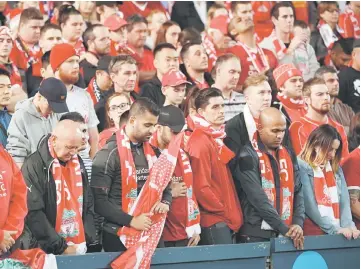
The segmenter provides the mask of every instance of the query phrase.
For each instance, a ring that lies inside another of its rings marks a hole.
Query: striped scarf
[[[317,27],[318,27],[320,34],[324,42],[324,43],[328,49],[328,50],[332,49],[334,42],[338,41],[339,39],[339,38],[332,29],[330,25],[328,25],[325,21],[321,19]],[[337,24],[336,28],[337,32],[341,34],[344,32]]]

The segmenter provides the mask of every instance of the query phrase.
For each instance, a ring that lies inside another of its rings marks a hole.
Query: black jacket
[[[27,238],[34,242],[34,238],[40,246],[46,253],[50,253],[58,255],[63,253],[67,247],[67,242],[55,230],[57,214],[57,198],[55,181],[52,175],[52,170],[53,159],[50,154],[48,147],[48,141],[50,134],[39,142],[38,150],[27,157],[21,169],[28,189],[28,214],[25,220],[26,230],[25,228],[22,237]],[[80,164],[83,183],[83,215],[82,215],[87,245],[91,244],[95,244],[96,233],[94,223],[93,214],[93,197],[90,189],[88,185],[87,173],[84,165],[82,159],[78,156]]]
[[[91,183],[91,187],[93,191],[95,200],[95,212],[105,218],[103,226],[104,231],[111,234],[116,234],[118,229],[123,226],[130,226],[130,223],[133,217],[122,210],[122,195],[121,167],[115,133],[108,141],[106,145],[97,153],[93,161]],[[170,204],[172,200],[170,185],[163,191],[163,200]],[[143,150],[142,148],[143,144],[139,144],[138,149],[132,146],[132,152],[139,150]],[[139,180],[138,183],[138,193],[145,183],[144,181],[142,186]],[[153,148],[156,155],[160,155],[159,149]]]
[[[250,236],[266,238],[276,237],[278,233],[284,235],[288,232],[289,228],[280,218],[280,206],[282,201],[280,201],[280,187],[278,163],[273,156],[266,151],[264,145],[259,140],[258,145],[259,149],[269,157],[271,164],[275,181],[276,195],[276,210],[269,200],[262,187],[261,182],[259,162],[259,158],[251,143],[247,143],[240,151],[235,160],[235,164],[232,168],[232,174],[241,205],[244,219],[244,223],[240,230],[240,234]],[[294,182],[293,223],[303,227],[305,215],[305,211],[299,167],[295,155],[290,151],[288,151],[293,161],[294,177]],[[274,230],[274,232],[263,230],[261,228],[262,220],[265,220]]]
[[[160,107],[163,107],[163,105],[165,101],[165,97],[163,94],[161,89],[162,87],[161,81],[158,78],[156,74],[153,79],[144,82],[144,83],[141,88],[141,95],[142,97],[146,97],[150,99]]]
[[[192,87],[196,84],[190,76],[187,71],[183,63],[182,65],[181,63],[180,67],[180,71],[186,76],[187,80],[187,81],[191,83],[191,85],[187,85],[187,89],[188,89]],[[204,79],[210,87],[214,84],[214,81],[210,73],[206,72],[204,74]],[[188,94],[188,91],[187,92]]]

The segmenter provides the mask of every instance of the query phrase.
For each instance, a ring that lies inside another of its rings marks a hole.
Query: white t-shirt
[[[89,94],[86,90],[73,85],[72,89],[67,91],[67,95],[66,102],[70,113],[71,112],[77,112],[81,114],[84,118],[88,128],[92,128],[96,127],[99,123],[99,121],[96,115],[93,104],[92,100]]]

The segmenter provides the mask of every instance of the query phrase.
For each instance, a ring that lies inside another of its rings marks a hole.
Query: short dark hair
[[[159,116],[160,112],[160,109],[157,104],[156,104],[150,99],[146,97],[139,97],[131,106],[129,112],[129,117],[143,115],[147,112],[148,112],[155,116]]]
[[[127,28],[128,32],[130,32],[132,31],[135,24],[142,23],[146,23],[144,24],[148,25],[146,18],[138,14],[135,14],[127,18],[127,20],[126,20],[128,24]]]
[[[83,123],[85,123],[84,117],[79,113],[77,112],[70,112],[63,114],[60,119],[59,122],[65,120],[70,120],[74,122]]]
[[[71,15],[81,15],[81,14],[74,6],[70,5],[62,5],[59,9],[59,14],[58,23],[61,28],[61,25],[66,23],[69,19]]]
[[[314,77],[317,78],[323,79],[323,75],[327,73],[337,74],[337,70],[332,66],[323,66],[319,68],[315,73]]]
[[[278,21],[279,13],[279,9],[283,7],[290,8],[292,8],[294,17],[295,15],[295,9],[292,3],[287,1],[283,1],[285,2],[279,2],[274,5],[271,10],[271,17],[273,17],[277,19]]]
[[[119,127],[122,127],[122,125],[126,124],[127,120],[128,122],[129,114],[129,110],[128,110],[124,112],[123,113],[120,117],[119,120]]]
[[[182,30],[179,36],[178,41],[182,47],[186,45],[184,44],[191,43],[201,43],[202,41],[201,35],[199,31],[193,27],[189,27]]]
[[[46,52],[45,52],[41,58],[42,64],[42,68],[46,69],[50,63],[50,56],[51,50]]]
[[[104,25],[100,24],[92,24],[85,30],[82,37],[84,46],[87,51],[89,47],[88,43],[89,41],[93,41],[96,37],[94,33],[94,30],[98,27],[105,27]]]
[[[183,46],[180,53],[180,56],[183,62],[186,57],[187,57],[189,50],[192,46],[198,45],[202,45],[202,43],[200,42],[191,42],[193,43],[188,43]]]
[[[353,48],[353,44],[355,39],[353,38],[342,38],[338,40],[334,43],[334,44],[331,50],[334,51],[339,50],[341,49],[345,54],[350,55],[352,54]]]
[[[25,24],[26,23],[31,20],[43,20],[43,16],[39,10],[35,8],[31,7],[23,10],[20,16],[20,20],[19,25]]]
[[[302,29],[307,29],[309,27],[308,24],[301,20],[295,20],[294,25],[294,27],[300,27]]]
[[[61,29],[58,25],[50,23],[46,23],[41,29],[40,36],[42,36],[49,30],[57,30],[61,31]]]
[[[199,92],[195,99],[195,107],[198,112],[199,107],[200,108],[204,109],[209,103],[210,98],[217,97],[221,97],[223,98],[222,92],[219,89],[215,88],[206,88]]]
[[[1,66],[0,69],[0,76],[7,76],[10,80],[10,75],[9,71],[6,70],[4,66]]]
[[[176,49],[172,44],[168,43],[161,43],[157,45],[154,49],[153,54],[155,58],[156,56],[156,55],[164,49],[172,49],[176,51]]]

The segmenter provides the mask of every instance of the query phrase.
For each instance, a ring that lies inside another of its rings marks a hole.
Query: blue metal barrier
[[[287,238],[280,238],[272,240],[271,243],[260,243],[229,245],[205,246],[186,248],[171,248],[157,249],[152,260],[152,269],[220,269],[237,269],[241,268],[252,269],[265,269],[267,257],[271,256],[272,268],[275,269],[353,269],[360,268],[360,240],[348,240],[340,235],[333,236],[305,237],[305,249],[302,251],[297,251],[293,246],[292,241]],[[76,268],[93,269],[98,269],[109,268],[110,264],[120,253],[96,253],[79,256],[57,256],[57,261],[58,269],[72,269]]]

